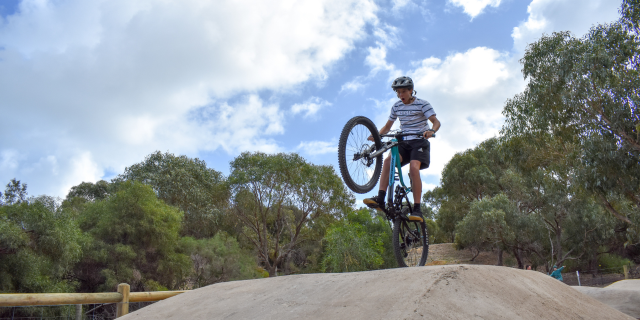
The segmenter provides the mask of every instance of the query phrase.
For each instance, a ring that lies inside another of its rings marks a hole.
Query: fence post
[[[76,320],[82,320],[82,304],[77,304],[75,305],[76,313]]]
[[[623,267],[624,275],[625,279],[629,279],[629,272],[628,265],[624,265]]]
[[[117,288],[118,293],[122,294],[123,298],[121,302],[117,304],[117,307],[116,318],[128,314],[129,308],[129,297],[130,287],[127,283],[122,283],[118,285],[118,290]]]
[[[580,287],[581,286],[580,279],[579,271],[576,271],[578,283]]]

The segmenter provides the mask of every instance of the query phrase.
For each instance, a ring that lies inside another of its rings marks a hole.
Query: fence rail
[[[117,303],[117,309],[116,316],[119,317],[128,313],[128,306],[129,302],[147,302],[163,300],[188,291],[166,291],[144,292],[129,292],[130,286],[124,283],[118,285],[118,292],[108,293],[43,293],[21,294],[0,294],[0,307],[33,306],[67,305],[88,304],[113,303]]]

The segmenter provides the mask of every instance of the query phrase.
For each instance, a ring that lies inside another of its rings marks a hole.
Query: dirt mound
[[[581,286],[572,287],[580,292],[608,305],[613,308],[622,312],[635,318],[640,318],[640,280],[623,280],[614,283],[604,288]]]
[[[624,289],[635,290],[640,291],[640,279],[632,279],[628,280],[624,280],[618,281],[606,287],[606,288],[613,289]]]
[[[503,267],[475,265],[448,265],[414,268],[392,269],[353,273],[296,275],[262,279],[220,283],[195,290],[154,304],[130,314],[121,319],[329,319],[409,319],[420,318],[443,319],[602,319],[633,319],[628,316],[600,302],[585,295],[542,273]]]

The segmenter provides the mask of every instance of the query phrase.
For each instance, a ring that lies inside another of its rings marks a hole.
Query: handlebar
[[[414,133],[400,133],[389,134],[379,135],[382,137],[391,137],[398,138],[408,136],[417,136],[422,137],[426,131],[422,131],[424,132]],[[435,133],[435,131],[431,137],[435,138],[436,137]]]

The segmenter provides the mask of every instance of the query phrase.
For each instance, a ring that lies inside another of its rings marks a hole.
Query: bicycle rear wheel
[[[360,194],[369,192],[374,188],[377,183],[381,173],[382,161],[382,154],[370,160],[366,155],[372,150],[371,146],[375,145],[374,151],[380,149],[382,145],[379,133],[377,129],[371,120],[365,117],[358,116],[349,120],[343,129],[340,138],[338,149],[338,158],[340,171],[345,184],[353,191]],[[373,136],[374,142],[367,140],[369,136]]]
[[[399,217],[394,220],[393,229],[393,246],[396,258],[399,266],[402,267],[424,266],[428,255],[428,237],[426,225],[423,221],[408,221]]]

